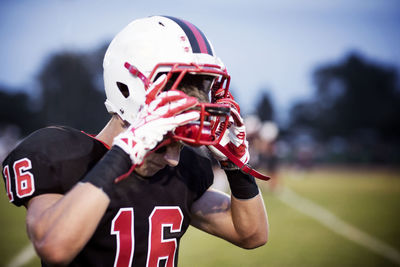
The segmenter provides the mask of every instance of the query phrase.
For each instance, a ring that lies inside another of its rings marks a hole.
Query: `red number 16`
[[[183,220],[183,215],[181,209],[178,207],[155,207],[149,218],[149,226],[148,247],[147,262],[146,266],[151,267],[158,266],[160,260],[166,260],[166,267],[173,267],[176,259],[177,242],[176,238],[167,239],[163,236],[164,228],[169,227],[172,234],[173,233],[180,232]],[[134,252],[134,217],[133,208],[121,208],[112,221],[111,234],[116,235],[117,237],[117,248],[114,267],[120,267],[131,266]]]
[[[13,167],[14,174],[15,180],[16,195],[21,198],[32,195],[35,190],[34,175],[30,172],[28,170],[32,169],[32,163],[28,158],[24,158],[14,162]],[[10,201],[14,201],[14,196],[11,187],[11,178],[8,164],[3,168],[3,172],[6,182],[7,195]]]

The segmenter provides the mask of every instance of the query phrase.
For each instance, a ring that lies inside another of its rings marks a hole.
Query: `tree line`
[[[281,140],[293,145],[299,136],[306,135],[326,154],[321,160],[351,162],[400,163],[400,85],[397,72],[393,66],[368,60],[356,53],[351,53],[344,60],[320,66],[313,72],[314,90],[313,98],[294,103],[290,111],[289,121],[281,130]],[[88,53],[63,52],[52,55],[39,71],[36,81],[41,94],[34,98],[26,92],[29,90],[21,90],[16,93],[5,85],[0,85],[0,128],[11,124],[18,126],[23,136],[39,128],[50,125],[68,125],[92,133],[98,132],[109,117],[104,107],[105,96],[102,79],[102,60],[107,46]],[[263,121],[274,121],[274,108],[268,92],[264,92],[255,109],[255,114]]]
[[[331,157],[326,159],[346,162],[400,163],[400,85],[397,70],[392,66],[367,60],[356,53],[352,53],[341,62],[322,66],[316,69],[313,75],[315,87],[314,95],[310,100],[297,102],[292,108],[290,114],[290,125],[288,131],[290,136],[294,136],[302,132],[310,135],[323,148],[329,146],[332,153],[328,153]]]
[[[104,107],[105,96],[102,81],[102,61],[106,46],[89,53],[65,52],[55,54],[49,58],[37,75],[37,82],[39,89],[39,96],[34,98],[26,92],[30,90],[21,90],[14,94],[11,89],[0,85],[0,128],[10,124],[18,126],[23,136],[39,128],[51,125],[65,125],[77,128],[88,132],[95,133],[103,127],[109,116]]]

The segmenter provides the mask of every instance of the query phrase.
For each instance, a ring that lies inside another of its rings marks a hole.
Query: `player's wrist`
[[[231,170],[226,170],[225,168],[225,172],[227,176],[231,191],[232,194],[235,198],[240,199],[250,199],[258,195],[259,191],[259,190],[254,177],[248,174],[243,172],[239,169]]]
[[[105,193],[106,193],[109,197],[113,189],[114,184],[114,180],[121,175],[129,171],[132,164],[129,155],[124,152],[121,148],[117,146],[113,146],[103,157],[88,173],[81,182],[85,182],[90,183],[95,186],[101,189]]]

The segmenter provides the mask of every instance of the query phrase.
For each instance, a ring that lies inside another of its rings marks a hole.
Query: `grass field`
[[[400,265],[392,259],[348,239],[345,234],[341,235],[330,229],[316,219],[309,216],[283,201],[279,192],[271,193],[268,188],[268,182],[260,182],[269,216],[270,228],[270,238],[267,245],[254,250],[244,250],[205,234],[191,227],[182,240],[179,262],[179,266],[337,266],[396,266]],[[400,253],[400,172],[380,170],[331,169],[320,169],[306,172],[294,170],[284,170],[279,175],[281,184],[302,198],[307,200],[330,212],[343,221],[377,240],[394,249],[396,255]],[[25,232],[24,219],[25,213],[24,208],[16,208],[9,204],[3,188],[0,197],[0,266],[4,266],[29,243]],[[38,259],[34,258],[24,266],[40,266]]]

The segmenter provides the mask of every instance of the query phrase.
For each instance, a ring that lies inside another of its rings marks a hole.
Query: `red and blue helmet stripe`
[[[213,52],[210,44],[208,40],[205,36],[201,31],[201,30],[191,23],[187,21],[173,17],[169,16],[163,16],[170,19],[177,23],[182,29],[185,33],[189,41],[192,48],[193,53],[203,53],[208,54],[213,56]]]

